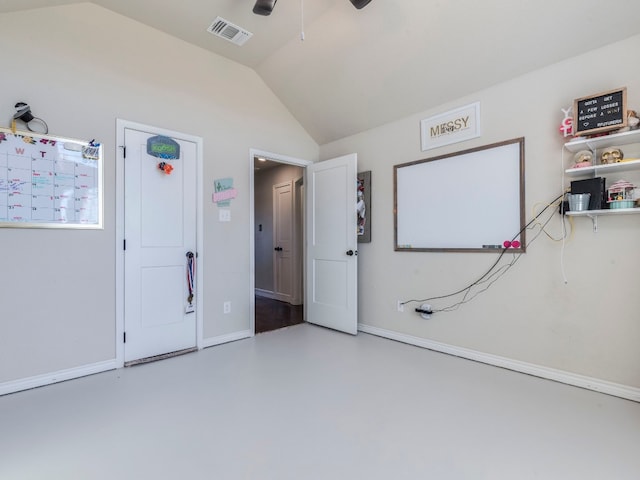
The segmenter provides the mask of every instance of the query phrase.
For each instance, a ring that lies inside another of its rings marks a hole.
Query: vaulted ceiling
[[[319,144],[324,144],[445,103],[533,70],[640,33],[640,2],[635,0],[378,0],[358,11],[348,0],[279,0],[270,16],[261,16],[251,13],[255,0],[94,0],[94,3],[254,69],[257,73]],[[207,33],[207,29],[217,15],[254,34],[242,47]],[[81,2],[71,0],[3,0],[0,4],[0,13]],[[616,66],[605,66],[614,74]],[[523,92],[523,97],[530,96],[536,92]]]

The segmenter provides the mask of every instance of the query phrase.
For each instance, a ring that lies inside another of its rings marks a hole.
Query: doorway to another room
[[[303,285],[304,243],[304,166],[281,162],[256,154],[253,159],[254,223],[255,293],[255,315],[254,332],[258,334],[298,324],[304,322],[304,289]]]

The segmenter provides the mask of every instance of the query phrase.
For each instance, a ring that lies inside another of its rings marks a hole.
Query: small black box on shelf
[[[589,210],[599,210],[608,208],[606,186],[606,179],[603,177],[597,177],[589,179],[572,181],[570,193],[573,194],[586,193],[590,193]]]

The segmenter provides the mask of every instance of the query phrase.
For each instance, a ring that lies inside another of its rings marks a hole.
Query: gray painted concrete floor
[[[640,404],[468,361],[364,334],[355,337],[304,324],[178,357],[0,397],[0,480],[47,479],[259,479],[264,480],[375,479],[619,480],[640,478]]]

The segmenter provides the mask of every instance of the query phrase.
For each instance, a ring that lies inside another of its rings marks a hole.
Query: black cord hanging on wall
[[[34,132],[46,134],[48,133],[48,126],[45,121],[40,118],[34,116],[31,112],[31,108],[27,103],[23,102],[19,102],[15,104],[16,112],[13,117],[14,122],[17,120],[24,122],[28,130]],[[32,129],[30,123],[35,122],[39,123],[43,127],[43,131],[36,130]]]

